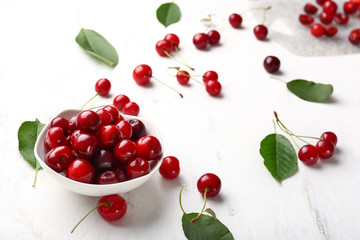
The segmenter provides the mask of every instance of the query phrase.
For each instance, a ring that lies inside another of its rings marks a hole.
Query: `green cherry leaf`
[[[191,222],[191,220],[197,217],[199,213],[184,213],[182,218],[182,222],[183,230],[185,235],[188,240],[233,240],[234,238],[232,234],[226,226],[212,216],[207,215],[203,214],[200,217],[198,221]]]
[[[76,41],[85,51],[107,64],[113,67],[117,66],[118,60],[118,55],[116,49],[101,35],[95,31],[88,29],[86,29],[82,28],[76,37]]]
[[[41,168],[35,157],[34,153],[34,149],[35,143],[39,134],[45,125],[45,124],[41,123],[37,118],[35,121],[26,121],[22,123],[18,131],[18,135],[19,151],[22,156],[31,166],[37,170]]]
[[[292,145],[288,139],[282,135],[274,133],[267,136],[261,141],[260,146],[260,153],[264,160],[264,164],[268,170],[277,181],[280,182],[294,174],[298,170],[297,161],[297,155]]]
[[[314,82],[301,79],[297,79],[291,81],[287,83],[287,88],[293,93],[300,98],[307,101],[314,102],[323,102],[329,98],[333,92],[333,86],[329,84],[325,84],[317,83]]]
[[[159,6],[159,7],[156,12],[156,15],[159,22],[166,27],[179,21],[181,16],[180,7],[179,9],[178,5],[172,2],[168,3],[165,3]]]

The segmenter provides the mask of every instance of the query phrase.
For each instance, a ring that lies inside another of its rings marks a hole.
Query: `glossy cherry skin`
[[[360,28],[356,29],[355,29],[351,31],[348,37],[348,39],[350,42],[351,43],[355,45],[359,45],[360,43]]]
[[[168,41],[169,42],[170,42],[172,48],[170,49],[172,50],[176,50],[174,49],[179,48],[179,44],[180,42],[179,38],[176,34],[171,33],[167,34],[164,38],[164,40]]]
[[[203,75],[202,78],[204,83],[206,84],[209,80],[218,80],[218,75],[215,71],[209,70],[210,71],[206,71]]]
[[[328,0],[316,0],[317,4],[322,5]]]
[[[356,3],[349,1],[347,2],[345,2],[343,6],[343,9],[346,14],[352,14],[356,12],[359,6],[359,5],[356,4]]]
[[[324,35],[325,33],[325,28],[320,24],[314,24],[311,28],[311,34],[316,37],[320,37]]]
[[[309,144],[307,145],[303,145],[305,146],[301,147],[298,153],[298,158],[307,165],[311,165],[315,164],[318,160],[319,159],[319,155],[317,151],[315,146]]]
[[[59,127],[52,127],[47,131],[45,139],[46,143],[50,148],[55,148],[53,147],[68,145],[68,141],[65,136],[64,133],[63,129]]]
[[[137,119],[131,119],[128,121],[132,127],[132,135],[131,140],[134,141],[138,140],[141,136],[142,137],[146,135],[146,128],[144,124],[141,120]]]
[[[221,37],[219,32],[215,30],[211,30],[207,33],[209,44],[212,45],[217,45],[219,42]]]
[[[143,159],[144,158],[137,157],[129,162],[126,167],[126,171],[128,176],[132,179],[140,177],[146,175],[150,172],[150,166],[147,160]]]
[[[136,147],[135,143],[130,140],[126,139],[124,139],[117,144],[114,149],[114,154],[117,160],[122,163],[126,163],[130,161],[131,159],[135,158],[137,152],[136,151]]]
[[[101,120],[101,125],[99,126],[103,126],[107,125],[112,124],[113,120],[113,118],[111,114],[103,108],[99,109],[96,112],[99,116]]]
[[[119,112],[118,109],[112,106],[106,106],[102,108],[104,109],[104,110],[110,113],[112,117],[112,121],[111,124],[115,124],[116,123],[120,120],[122,120],[122,117]]]
[[[119,142],[123,139],[123,136],[120,130],[117,126],[113,125],[105,125],[107,126],[102,126],[97,133],[98,144],[100,147],[107,148],[112,148]]]
[[[319,17],[320,21],[324,24],[327,25],[325,24],[329,24],[333,21],[334,17],[334,14],[327,12],[322,12]]]
[[[129,122],[125,121],[126,120],[123,120],[119,121],[116,125],[116,126],[121,132],[123,136],[123,139],[130,139],[132,135],[132,127]]]
[[[265,69],[268,73],[273,73],[277,72],[280,68],[280,61],[277,57],[273,56],[267,56],[264,60],[263,65]]]
[[[76,130],[77,128],[76,122],[77,120],[77,116],[74,116],[70,118],[69,122],[68,131],[69,129],[69,134],[70,134]]]
[[[166,53],[170,54],[171,51],[173,47],[172,46],[170,42],[166,40],[162,39],[164,40],[159,40],[156,44],[155,48],[158,54],[163,57],[167,57],[167,55]]]
[[[335,146],[337,145],[338,139],[335,133],[328,131],[326,132],[325,132],[320,136],[320,140],[325,140],[330,142]]]
[[[159,160],[162,154],[162,147],[159,141],[156,137],[152,136],[145,136],[143,137],[142,137],[136,141],[136,148],[137,156],[143,158],[147,160]]]
[[[120,111],[122,111],[123,106],[127,103],[130,102],[129,96],[128,98],[126,95],[122,94],[118,95],[113,99],[113,105]]]
[[[334,1],[328,0],[323,4],[323,12],[326,12],[334,15],[336,13],[337,9],[337,5]]]
[[[152,70],[149,65],[144,64],[140,64],[142,65],[138,65],[133,71],[133,78],[138,85],[143,86],[148,85],[152,76]]]
[[[221,92],[222,87],[220,83],[216,80],[209,80],[206,84],[206,86],[205,87],[207,92],[212,96],[216,96],[220,94]]]
[[[65,171],[73,160],[72,150],[67,146],[59,146],[50,150],[46,155],[45,159],[45,163],[52,169],[57,172],[61,172]]]
[[[180,166],[179,161],[176,157],[172,156],[168,156],[164,158],[161,165],[159,169],[160,174],[165,178],[169,179],[173,179],[177,177],[180,173]]]
[[[198,179],[197,184],[198,191],[203,195],[204,195],[206,189],[208,189],[207,193],[206,194],[207,197],[211,197],[215,196],[220,192],[221,188],[221,182],[220,178],[216,175],[211,173],[207,173],[203,175]]]
[[[325,35],[329,37],[332,37],[336,35],[338,31],[338,30],[335,26],[329,25],[328,25],[324,27],[325,29]]]
[[[188,72],[184,70],[179,70],[176,75],[177,81],[180,83],[178,84],[185,85],[189,82],[190,78],[190,76]]]
[[[206,48],[208,44],[209,40],[207,35],[204,33],[198,33],[194,35],[193,40],[193,44],[194,44],[196,48],[201,50]]]
[[[342,25],[347,24],[349,20],[349,16],[347,14],[341,13],[337,13],[334,15],[334,19],[338,24]]]
[[[119,175],[114,171],[109,170],[104,172],[103,172],[98,175],[96,183],[99,184],[109,184],[118,183],[120,182]]]
[[[304,14],[300,14],[299,16],[299,20],[301,24],[305,25],[309,25],[313,23],[314,22],[314,18],[312,16]]]
[[[96,83],[95,86],[95,90],[100,96],[104,96],[108,95],[108,92],[109,94],[111,88],[111,84],[109,80],[105,78],[101,78],[103,79],[99,79]]]
[[[229,21],[230,25],[234,28],[240,28],[241,26],[242,21],[242,17],[238,14],[234,13],[229,16]]]
[[[101,119],[99,115],[95,112],[91,110],[85,110],[81,112],[80,112],[77,117],[77,122],[76,124],[78,129],[82,131],[90,133],[95,132],[98,130],[101,124]]]
[[[127,205],[125,199],[119,195],[115,194],[111,195],[104,196],[98,200],[98,205],[106,203],[105,205],[100,205],[97,209],[101,217],[105,220],[109,222],[115,221],[121,219],[125,214],[127,210]]]
[[[53,119],[52,120],[50,124],[50,127],[58,127],[62,128],[65,135],[66,136],[68,136],[70,134],[69,127],[69,121],[67,119],[59,117],[57,117]]]
[[[114,170],[118,175],[120,183],[121,182],[122,182],[126,181],[130,179],[127,174],[126,171],[126,165],[124,165],[118,162],[117,166],[114,169]]]
[[[255,36],[258,40],[262,40],[266,39],[268,32],[268,30],[266,26],[260,24],[260,25],[255,26],[254,30],[253,31]]]
[[[327,159],[331,157],[334,153],[335,148],[333,144],[331,142],[324,140],[320,140],[316,145],[317,152],[319,153],[319,157],[322,159]]]
[[[139,115],[140,109],[137,103],[133,102],[128,102],[130,103],[125,104],[122,110],[124,114],[135,116]]]
[[[97,139],[94,135],[87,133],[80,133],[78,136],[74,137],[71,141],[71,146],[70,144],[71,149],[75,152],[76,156],[83,158],[91,158],[94,154],[97,148],[98,144]]]
[[[304,11],[308,14],[315,14],[317,12],[318,8],[314,5],[310,3],[306,3],[306,5],[304,7]]]
[[[104,171],[109,170],[114,168],[116,164],[116,159],[112,151],[108,149],[99,149],[95,154],[91,161],[93,164],[93,165],[97,171]]]
[[[76,158],[70,165],[67,169],[66,172],[66,177],[79,182],[88,183],[92,183],[95,176],[95,169],[92,164],[88,161],[87,160],[80,158]]]

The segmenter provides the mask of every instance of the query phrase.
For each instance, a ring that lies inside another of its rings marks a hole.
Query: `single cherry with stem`
[[[263,10],[264,11],[262,23],[254,27],[253,31],[255,36],[258,40],[262,40],[266,39],[268,33],[268,29],[267,28],[264,24],[266,16],[266,12],[272,8],[270,6],[266,8],[259,8],[259,10]]]
[[[96,94],[85,103],[81,108],[82,109],[92,100],[97,96],[99,95],[102,96],[107,96],[110,91],[111,87],[111,83],[108,79],[104,78],[101,78],[96,82],[95,87]]]
[[[110,222],[121,219],[126,213],[127,209],[127,205],[125,199],[119,195],[117,194],[112,194],[114,195],[109,195],[101,197],[98,201],[96,206],[89,211],[75,226],[72,230],[71,233],[75,232],[74,231],[81,222],[92,212],[97,208],[98,212],[103,219]]]
[[[141,86],[145,86],[149,84],[151,79],[153,79],[157,81],[163,85],[171,89],[177,93],[178,93],[181,98],[183,98],[183,95],[175,89],[172,87],[164,83],[152,75],[152,70],[149,65],[144,64],[140,64],[142,65],[138,65],[133,71],[133,78],[137,84]]]
[[[186,71],[184,70],[180,70],[180,67],[168,67],[168,69],[173,69],[177,70],[177,72],[176,77],[178,82],[182,85],[186,85],[190,79],[191,79],[204,86],[205,86],[204,84],[196,79]]]

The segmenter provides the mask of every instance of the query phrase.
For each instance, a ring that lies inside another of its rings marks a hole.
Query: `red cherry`
[[[96,170],[100,171],[104,171],[112,169],[115,167],[116,161],[115,157],[112,151],[108,149],[99,149],[95,154],[91,161],[96,169]]]
[[[350,42],[351,43],[355,45],[356,45],[360,44],[360,28],[356,29],[355,29],[351,31],[348,37],[348,39]]]
[[[93,180],[95,176],[95,169],[92,164],[88,161],[84,159],[80,158],[76,159],[71,163],[67,169],[66,173],[66,177],[67,177],[73,180],[85,183],[92,183]]]
[[[316,145],[316,149],[319,154],[320,158],[325,159],[327,159],[331,157],[334,153],[334,146],[331,142],[324,140],[320,140]]]
[[[204,194],[207,189],[207,191],[206,196],[210,197],[215,196],[220,192],[221,188],[221,182],[220,178],[216,175],[211,173],[207,173],[207,174],[202,175],[197,182],[197,186],[198,190],[201,194]]]
[[[332,37],[336,35],[338,31],[338,29],[334,26],[330,25],[326,25],[328,26],[325,26],[325,35],[329,37]]]
[[[205,84],[210,80],[218,80],[218,74],[214,71],[210,70],[210,71],[205,72],[203,76],[202,75],[203,81]]]
[[[337,9],[337,5],[334,1],[328,0],[323,4],[323,12],[326,12],[334,15],[336,13]]]
[[[113,148],[117,143],[123,139],[123,135],[119,129],[119,128],[114,125],[105,125],[107,126],[102,126],[97,133],[98,143],[99,146],[105,148]]]
[[[139,65],[133,70],[133,78],[138,85],[143,86],[147,85],[149,83],[152,76],[152,70],[150,67],[150,66],[143,64]]]
[[[100,184],[111,184],[118,183],[120,182],[119,175],[114,171],[109,170],[104,172],[103,172],[98,175],[97,182],[95,183]]]
[[[101,120],[101,126],[103,126],[107,125],[112,124],[113,118],[111,114],[103,108],[99,109],[96,112],[99,116]]]
[[[126,170],[126,165],[124,166],[123,164],[119,163],[118,163],[116,167],[115,166],[114,171],[118,174],[119,178],[120,183],[121,182],[128,181],[130,179],[127,175]]]
[[[268,32],[268,30],[266,26],[260,24],[260,25],[255,26],[255,28],[253,30],[255,36],[258,40],[262,40],[266,39]]]
[[[268,56],[264,59],[263,64],[263,65],[265,69],[268,73],[274,73],[278,71],[280,67],[280,61],[277,57],[273,56]]]
[[[349,16],[347,14],[343,13],[338,13],[334,15],[334,19],[338,24],[343,25],[347,23],[348,23],[349,19]]]
[[[314,5],[310,3],[306,3],[306,5],[304,7],[304,11],[308,14],[315,14],[317,12],[318,8]]]
[[[314,24],[311,28],[311,34],[316,37],[320,37],[324,35],[325,34],[325,30],[323,26],[320,24]]]
[[[72,150],[67,146],[59,146],[50,150],[46,155],[45,159],[45,163],[52,169],[57,172],[62,172],[66,170],[72,161],[73,159]]]
[[[329,12],[322,12],[319,17],[320,21],[324,24],[330,24],[333,20],[334,16],[335,15]]]
[[[319,155],[317,151],[315,146],[309,144],[307,145],[303,145],[305,146],[301,147],[298,153],[298,156],[301,161],[308,165],[312,165],[316,163],[319,158]]]
[[[352,14],[356,12],[359,6],[358,4],[354,2],[348,1],[349,2],[345,2],[343,6],[343,9],[346,14]]]
[[[328,0],[316,0],[317,4],[322,5]]]
[[[136,146],[137,156],[143,158],[147,160],[155,160],[160,159],[160,158],[162,154],[162,147],[159,141],[156,137],[152,136],[145,136],[143,137],[142,137],[136,141]]]
[[[112,117],[112,121],[111,124],[114,124],[123,119],[119,112],[115,107],[111,106],[107,106],[103,107],[104,110],[110,113]]]
[[[241,26],[242,21],[242,17],[238,14],[234,13],[229,16],[229,21],[230,25],[234,28],[240,28]]]
[[[117,160],[122,163],[126,163],[130,160],[133,159],[136,155],[136,147],[135,143],[127,139],[124,139],[117,144],[114,149],[114,154]]]
[[[177,81],[180,83],[178,84],[185,85],[189,82],[190,78],[190,76],[188,72],[184,70],[179,70],[176,75]]]
[[[172,179],[177,178],[180,172],[179,160],[176,157],[172,156],[168,156],[164,158],[161,165],[159,169],[160,174],[165,178],[170,179]]]
[[[98,145],[97,139],[94,135],[87,133],[83,133],[79,132],[79,133],[75,135],[71,141],[71,145],[70,146],[71,148],[78,157],[87,158],[91,158],[94,154]]]
[[[140,109],[137,103],[133,102],[128,102],[130,103],[125,104],[122,110],[123,113],[127,115],[137,116],[139,114],[140,110]]]
[[[179,44],[180,42],[179,38],[176,34],[170,33],[168,34],[164,37],[164,40],[168,41],[169,42],[170,42],[172,49],[170,50],[176,50],[174,49],[179,48]]]
[[[127,103],[130,102],[129,96],[128,98],[126,95],[120,94],[121,95],[117,95],[113,100],[113,104],[115,108],[116,107],[119,111],[122,111],[123,106]]]
[[[150,166],[147,160],[143,159],[144,158],[137,157],[129,162],[126,167],[127,175],[132,179],[140,177],[146,175],[150,172]]]
[[[201,50],[206,48],[209,41],[208,36],[204,33],[198,33],[194,35],[193,40],[193,44],[194,44],[196,48]]]
[[[212,96],[216,96],[220,94],[222,87],[220,83],[216,80],[209,80],[206,84],[206,91]]]
[[[69,127],[69,121],[66,119],[61,117],[57,117],[53,119],[52,120],[50,124],[50,127],[58,127],[62,128],[65,135],[66,136],[68,136],[70,134]]]
[[[119,195],[115,194],[114,195],[110,195],[104,196],[98,200],[98,205],[102,205],[97,208],[97,209],[101,217],[107,221],[111,222],[117,220],[121,219],[125,214],[127,210],[127,205],[125,199]]]
[[[173,47],[172,46],[170,42],[166,40],[159,40],[156,44],[155,48],[158,54],[163,57],[167,57],[170,53]]]
[[[300,14],[299,16],[299,20],[301,24],[306,25],[308,25],[314,22],[314,18],[312,16],[304,14]]]
[[[76,120],[77,122],[77,116],[73,116],[71,119],[70,117],[68,129],[69,130],[69,134],[73,132],[77,129]]]
[[[218,31],[214,30],[210,30],[207,34],[209,43],[211,45],[217,45],[219,43],[220,39],[220,33]]]
[[[101,124],[101,119],[99,115],[95,112],[91,110],[85,110],[81,112],[80,112],[77,117],[77,122],[76,124],[78,129],[85,132],[89,132],[89,133],[97,131]]]
[[[132,135],[132,127],[130,123],[124,120],[119,121],[116,125],[116,126],[121,132],[123,136],[123,139],[130,139]]]
[[[109,80],[105,78],[101,78],[103,79],[99,79],[96,83],[95,86],[95,90],[100,96],[104,96],[108,95],[108,92],[109,94],[111,88],[111,84]]]
[[[64,133],[63,129],[59,127],[52,127],[47,131],[45,139],[46,144],[51,148],[54,148],[58,146],[63,146],[68,145],[68,141],[65,136]]]
[[[325,132],[320,136],[320,140],[325,140],[331,142],[335,147],[337,144],[338,140],[336,134],[332,132],[328,131],[329,132]]]
[[[131,119],[128,121],[132,127],[132,135],[131,140],[134,141],[138,140],[141,137],[145,136],[146,132],[146,128],[144,124],[141,120],[137,119]]]

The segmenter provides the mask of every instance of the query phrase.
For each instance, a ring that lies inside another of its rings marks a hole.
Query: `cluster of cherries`
[[[336,23],[340,25],[344,25],[348,23],[350,18],[349,15],[358,12],[360,13],[360,0],[351,0],[343,3],[343,9],[344,13],[338,12],[338,5],[334,1],[330,0],[316,0],[317,4],[318,4],[322,7],[322,11],[318,16],[321,23],[317,23],[313,24],[315,20],[312,15],[316,14],[319,8],[311,3],[307,3],[304,7],[305,14],[300,14],[299,19],[300,23],[304,25],[312,25],[310,29],[311,34],[316,37],[321,37],[324,35],[331,37],[335,36],[338,32],[338,28],[330,24],[335,20]],[[348,40],[355,45],[360,44],[360,28],[352,30],[348,36]]]
[[[196,48],[200,50],[206,49],[209,46],[207,45],[213,46],[218,44],[220,40],[220,34],[218,31],[214,30],[211,30],[206,33],[198,33],[193,36],[193,43]]]

